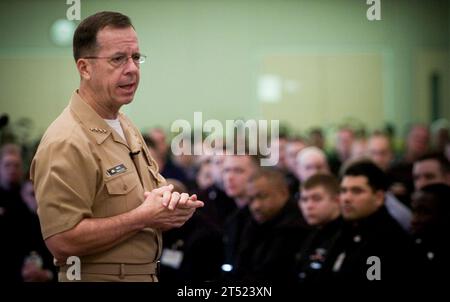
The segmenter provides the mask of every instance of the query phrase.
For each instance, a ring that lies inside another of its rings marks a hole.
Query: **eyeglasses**
[[[117,55],[110,57],[102,57],[92,56],[82,57],[85,59],[108,59],[111,65],[118,67],[122,66],[126,64],[129,58],[131,58],[136,65],[139,65],[145,62],[146,58],[146,56],[142,54],[137,53],[135,54],[130,55],[132,56],[121,55]]]

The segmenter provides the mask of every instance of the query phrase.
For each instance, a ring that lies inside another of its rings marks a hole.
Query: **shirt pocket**
[[[106,217],[118,215],[127,212],[138,205],[141,198],[143,201],[143,195],[140,199],[138,190],[136,189],[139,179],[134,171],[130,171],[123,174],[121,174],[105,180],[105,185],[107,193],[106,199],[104,203],[104,212]]]
[[[111,195],[124,195],[129,193],[137,185],[137,181],[139,181],[137,177],[133,171],[129,171],[129,172],[124,173],[105,180],[105,184],[108,192]]]

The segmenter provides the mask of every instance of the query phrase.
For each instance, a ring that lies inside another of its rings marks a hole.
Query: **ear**
[[[81,57],[76,63],[76,65],[79,72],[81,78],[85,80],[90,80],[91,77],[92,67],[91,63],[86,59],[82,59]]]
[[[382,206],[384,203],[385,196],[385,192],[383,190],[379,190],[375,192],[375,201],[377,205],[378,206]]]

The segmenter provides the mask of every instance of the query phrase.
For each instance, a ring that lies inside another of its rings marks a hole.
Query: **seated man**
[[[411,238],[389,214],[384,205],[386,186],[385,174],[373,162],[365,160],[351,164],[344,172],[341,184],[340,203],[342,215],[345,221],[342,234],[333,251],[333,262],[332,271],[337,281],[351,281],[384,280],[392,281],[399,280],[409,280],[419,275],[420,271],[416,270],[420,262]]]
[[[163,232],[163,248],[161,258],[160,278],[161,282],[212,281],[217,280],[221,274],[221,265],[223,261],[223,247],[222,234],[217,225],[213,224],[210,220],[206,218],[203,212],[196,212],[182,227],[173,229]],[[167,183],[173,185],[175,191],[182,193],[188,193],[187,187],[176,179],[167,179]]]
[[[237,254],[242,242],[242,235],[243,229],[250,218],[250,214],[248,206],[249,201],[246,192],[246,185],[250,177],[258,170],[259,160],[257,156],[249,155],[226,155],[223,164],[223,184],[226,195],[234,201],[236,207],[225,219],[223,223],[224,260],[222,267],[224,274],[224,278],[232,278],[236,264]],[[216,212],[220,215],[225,216],[224,207],[218,207],[219,203],[215,203],[216,207]]]
[[[282,173],[271,169],[261,169],[249,179],[246,190],[249,201],[249,206],[251,218],[244,227],[241,239],[241,245],[237,255],[236,280],[281,280],[293,277],[286,272],[293,271],[295,246],[305,236],[305,230],[299,210],[293,201],[289,199],[288,186]]]
[[[313,230],[302,243],[296,256],[296,274],[299,280],[302,284],[317,283],[328,279],[330,270],[325,267],[329,264],[328,256],[336,241],[340,234],[343,221],[340,216],[339,201],[339,182],[333,175],[317,174],[307,179],[301,186],[301,195],[298,204],[307,223],[314,228]]]
[[[394,159],[394,154],[391,139],[385,134],[376,132],[370,136],[368,143],[368,157],[381,169],[385,172],[389,183],[388,184],[389,189],[386,193],[385,205],[390,215],[402,226],[404,230],[409,231],[411,222],[412,215],[411,210],[394,195],[397,185],[394,184],[398,181],[388,172]]]
[[[6,144],[0,147],[0,240],[2,244],[0,251],[0,259],[3,259],[0,271],[0,282],[43,281],[50,281],[53,277],[52,272],[48,269],[53,267],[52,260],[45,257],[49,253],[41,236],[39,222],[36,216],[27,208],[20,191],[23,178],[23,160],[20,146],[13,144]]]
[[[450,204],[448,201],[450,194],[450,186],[443,184],[431,184],[424,187],[413,194],[412,199],[413,218],[412,221],[412,231],[416,245],[419,249],[421,255],[425,259],[425,278],[439,278],[445,276],[448,272],[450,268],[450,262],[448,256],[450,252]]]

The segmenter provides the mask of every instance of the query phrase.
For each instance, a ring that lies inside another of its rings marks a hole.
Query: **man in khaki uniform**
[[[129,18],[119,13],[101,12],[89,17],[80,23],[74,35],[74,56],[80,76],[80,88],[73,93],[69,105],[50,126],[43,137],[31,167],[31,176],[34,183],[38,205],[38,213],[44,238],[60,269],[59,281],[73,280],[68,273],[73,272],[69,256],[77,256],[80,260],[81,281],[157,281],[156,268],[161,252],[161,231],[180,226],[191,217],[196,208],[204,205],[193,196],[172,192],[173,186],[167,186],[148,150],[139,131],[119,110],[121,106],[131,102],[139,82],[139,66],[146,59],[139,51],[137,36]]]

